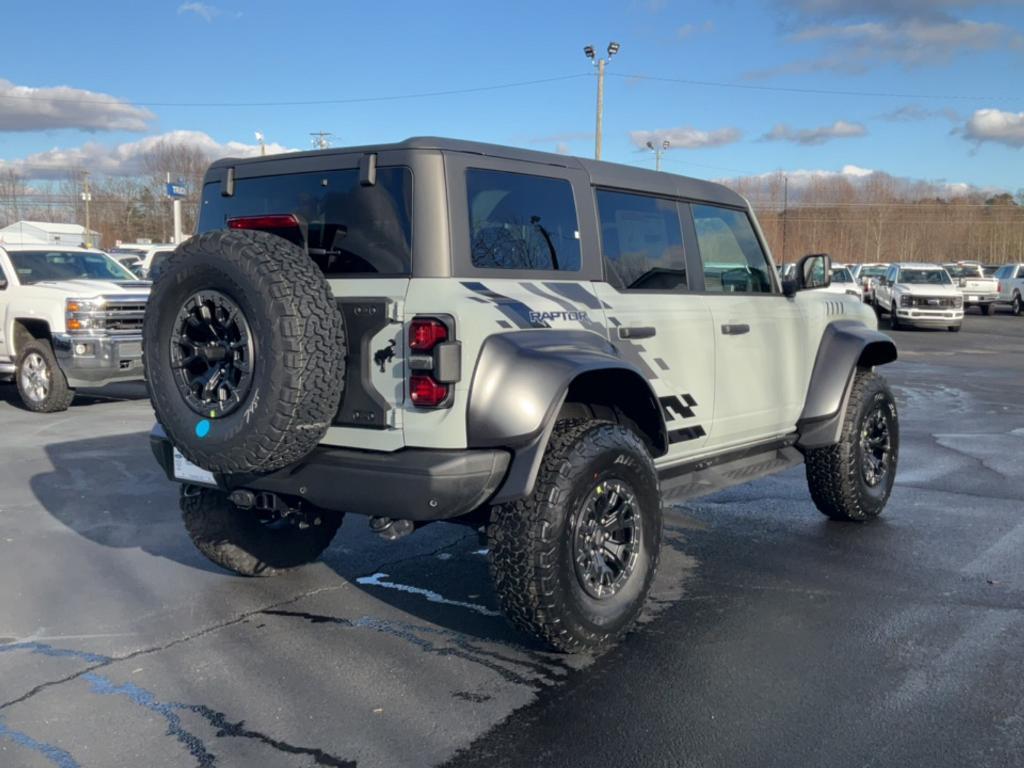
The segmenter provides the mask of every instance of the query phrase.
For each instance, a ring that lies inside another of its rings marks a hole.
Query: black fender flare
[[[826,327],[819,346],[812,372],[803,410],[797,425],[798,436],[797,447],[806,450],[834,445],[839,439],[846,410],[851,383],[858,367],[869,369],[895,361],[899,355],[891,338],[856,321],[837,320]]]
[[[489,503],[496,504],[520,498],[532,492],[547,443],[572,382],[581,375],[602,370],[620,371],[642,383],[654,403],[658,401],[648,381],[634,365],[620,356],[608,339],[591,331],[559,330],[528,330],[492,335],[483,343],[471,380],[467,410],[467,443],[469,448],[501,447],[513,451],[513,458],[504,482]],[[659,407],[658,419],[661,435],[650,436],[655,445],[668,446],[667,430]]]

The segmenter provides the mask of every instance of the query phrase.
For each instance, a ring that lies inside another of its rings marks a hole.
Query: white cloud
[[[193,13],[199,16],[209,23],[216,17],[222,14],[221,8],[200,2],[187,2],[180,5],[177,10],[178,14]]]
[[[784,123],[776,124],[773,129],[761,137],[761,141],[786,141],[807,146],[820,145],[834,139],[863,137],[868,133],[865,126],[859,123],[837,120],[831,125],[810,129],[794,129]]]
[[[110,95],[64,86],[37,88],[16,85],[7,80],[0,79],[0,132],[38,131],[60,129],[76,129],[86,131],[145,131],[155,115],[145,109],[129,104]]]
[[[1006,24],[979,21],[952,15],[952,11],[968,9],[980,5],[1000,4],[998,0],[982,3],[969,0],[865,0],[779,0],[783,22],[791,31],[787,39],[794,44],[818,44],[829,52],[816,58],[800,60],[775,68],[748,73],[749,77],[767,77],[781,74],[808,73],[824,69],[848,73],[861,73],[881,64],[894,63],[907,68],[950,63],[956,56],[963,54],[1024,47],[1024,36]],[[1003,0],[1002,4],[1010,5],[1020,0]]]
[[[977,143],[988,142],[1000,143],[1012,147],[1019,148],[1024,147],[1024,112],[1014,113],[991,108],[977,110],[967,121],[963,128],[958,131],[966,139]]]
[[[25,179],[57,179],[67,177],[73,169],[86,169],[98,175],[119,176],[135,176],[144,172],[144,157],[163,143],[184,145],[198,149],[211,160],[227,156],[250,157],[260,154],[260,145],[233,141],[220,143],[204,132],[180,130],[146,137],[137,141],[110,146],[94,142],[71,148],[55,148],[13,160],[0,160],[0,170],[12,169]],[[297,151],[276,143],[267,143],[266,154]]]
[[[742,136],[741,132],[732,126],[710,131],[702,131],[692,127],[685,126],[667,129],[645,130],[631,131],[629,135],[632,142],[638,149],[645,149],[648,141],[658,144],[665,140],[669,140],[671,149],[693,149],[719,147],[739,141]]]

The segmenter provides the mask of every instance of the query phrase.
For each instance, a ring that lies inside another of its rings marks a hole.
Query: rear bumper
[[[964,302],[965,306],[975,306],[993,304],[999,300],[999,294],[972,294],[964,293]]]
[[[444,520],[467,514],[482,506],[492,497],[504,478],[510,462],[510,453],[500,449],[438,450],[408,448],[393,452],[374,452],[320,446],[300,462],[266,475],[230,476],[216,475],[218,486],[224,490],[246,489],[269,492],[305,500],[318,507],[342,512],[420,521]],[[181,481],[173,477],[173,446],[158,424],[150,435],[152,452],[170,480]]]
[[[142,358],[142,335],[84,335],[54,334],[52,338],[53,348],[59,364],[71,387],[99,387],[115,382],[137,380],[144,378]]]

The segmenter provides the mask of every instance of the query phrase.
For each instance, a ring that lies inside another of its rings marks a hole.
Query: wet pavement
[[[470,530],[439,523],[392,544],[370,535],[364,518],[350,516],[323,561],[275,579],[244,579],[221,572],[193,550],[179,519],[175,491],[152,460],[145,437],[153,419],[141,385],[126,385],[78,401],[66,414],[34,415],[18,408],[12,386],[0,388],[0,766],[204,766],[659,765],[1016,765],[1024,750],[1024,321],[1004,314],[986,318],[971,314],[962,333],[898,332],[901,361],[885,370],[898,395],[902,428],[901,467],[891,505],[881,520],[864,526],[830,523],[812,508],[801,468],[668,511],[662,566],[645,623],[618,648],[599,659],[549,654],[508,628],[499,614],[487,577],[486,553]]]

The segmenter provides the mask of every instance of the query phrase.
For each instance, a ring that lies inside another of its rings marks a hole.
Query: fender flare
[[[604,337],[588,330],[519,330],[491,336],[482,345],[471,380],[467,410],[467,443],[469,448],[502,447],[513,451],[513,459],[503,483],[489,503],[497,504],[523,497],[532,492],[545,449],[571,384],[579,375],[602,370],[623,371],[643,384],[654,403],[658,401],[648,381],[634,365],[621,357],[615,347]],[[667,430],[659,407],[660,444],[668,446]]]
[[[839,440],[846,411],[851,384],[858,368],[869,369],[895,361],[899,355],[891,338],[856,321],[840,320],[827,326],[820,342],[812,372],[803,410],[797,425],[798,436],[797,447],[805,450],[835,445]]]

